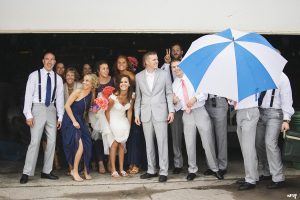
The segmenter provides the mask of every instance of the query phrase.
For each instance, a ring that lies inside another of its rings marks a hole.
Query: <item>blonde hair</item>
[[[85,76],[89,77],[91,80],[92,85],[92,89],[97,89],[99,86],[99,81],[98,77],[94,74],[90,73],[92,74],[86,74]]]

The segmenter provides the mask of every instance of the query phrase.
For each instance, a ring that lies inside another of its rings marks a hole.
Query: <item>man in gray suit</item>
[[[147,52],[143,58],[143,62],[145,69],[136,75],[136,90],[135,113],[135,123],[140,126],[142,122],[145,137],[148,165],[148,169],[146,173],[140,176],[141,179],[145,179],[157,176],[156,169],[154,138],[156,137],[158,149],[160,171],[159,172],[159,182],[166,182],[168,173],[168,143],[167,124],[173,122],[174,117],[173,96],[171,80],[166,72],[158,68],[158,58],[156,52]]]

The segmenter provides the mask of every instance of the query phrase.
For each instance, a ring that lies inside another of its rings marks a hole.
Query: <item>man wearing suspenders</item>
[[[53,53],[47,52],[42,60],[44,67],[30,74],[27,82],[26,89],[24,107],[23,112],[26,118],[26,124],[30,127],[31,137],[31,141],[27,151],[25,163],[22,176],[20,180],[21,185],[28,182],[28,176],[34,176],[35,169],[38,156],[41,138],[44,131],[44,129],[47,137],[47,145],[44,154],[44,166],[40,177],[54,180],[59,178],[51,172],[52,170],[55,148],[56,134],[57,128],[60,129],[64,110],[64,103],[63,82],[61,77],[54,73],[52,69],[56,61]]]
[[[256,146],[258,157],[259,164],[258,167],[259,173],[262,175],[258,178],[262,181],[263,180],[272,179],[271,185],[266,186],[270,189],[275,189],[283,187],[285,183],[285,178],[283,172],[283,167],[280,150],[278,146],[278,139],[280,132],[289,130],[289,122],[294,112],[292,105],[293,104],[292,93],[289,78],[282,72],[279,84],[277,89],[269,90],[261,93],[259,97],[258,102],[260,109],[260,116],[257,127],[256,142]]]

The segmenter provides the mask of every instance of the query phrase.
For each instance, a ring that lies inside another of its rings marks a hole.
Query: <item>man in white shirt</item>
[[[208,166],[213,172],[213,175],[219,179],[223,179],[223,176],[220,174],[217,162],[215,151],[215,143],[213,139],[211,121],[209,116],[204,106],[207,98],[207,94],[201,93],[196,93],[190,81],[179,67],[178,65],[181,61],[175,61],[175,60],[171,62],[172,69],[175,73],[176,77],[172,85],[173,91],[174,93],[173,102],[175,106],[175,110],[183,110],[184,112],[182,118],[184,130],[184,135],[186,146],[188,158],[188,166],[189,164],[187,179],[189,181],[193,180],[196,176],[198,169],[196,162],[196,128],[199,131],[202,143],[203,148],[204,148]]]
[[[283,172],[283,167],[280,150],[278,146],[278,139],[280,132],[289,130],[289,121],[291,120],[291,116],[294,114],[294,110],[292,106],[293,102],[292,96],[292,92],[289,79],[284,73],[282,73],[279,81],[278,89],[270,90],[261,93],[259,99],[260,112],[260,116],[257,127],[256,140],[256,146],[258,157],[259,162],[259,166],[260,180],[266,180],[272,178],[272,183],[267,187],[270,189],[275,189],[283,187],[285,184],[285,178]]]
[[[141,179],[147,179],[157,176],[156,169],[154,138],[156,138],[158,149],[160,171],[159,172],[159,182],[166,182],[167,180],[169,163],[168,154],[168,138],[167,131],[168,123],[172,123],[174,118],[173,95],[171,81],[166,72],[158,68],[158,58],[156,52],[147,52],[143,58],[143,62],[145,69],[136,75],[136,88],[135,111],[135,123],[140,126],[142,122],[146,144],[146,148],[148,165],[148,169],[146,173],[140,176]]]
[[[242,100],[235,105],[235,109],[237,110],[236,116],[237,126],[237,133],[244,161],[245,174],[245,178],[237,181],[238,185],[240,183],[239,190],[247,190],[255,188],[256,184],[258,180],[257,160],[257,156],[255,146],[256,129],[259,116],[258,104],[257,99],[257,94],[248,97]],[[236,103],[230,102],[232,105]]]
[[[56,135],[56,130],[61,128],[61,123],[64,111],[64,100],[63,83],[62,78],[54,73],[52,69],[55,64],[55,57],[53,53],[47,52],[42,61],[44,65],[42,69],[32,72],[29,76],[26,87],[25,99],[23,112],[26,118],[26,124],[30,127],[31,137],[31,141],[27,151],[25,163],[22,176],[20,180],[21,185],[28,182],[28,176],[34,176],[35,169],[42,135],[45,129],[47,137],[47,145],[44,154],[44,166],[40,177],[54,180],[59,178],[52,173],[52,169],[55,149]]]

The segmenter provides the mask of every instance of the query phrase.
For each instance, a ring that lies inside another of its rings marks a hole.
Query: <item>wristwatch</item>
[[[290,120],[283,120],[283,122],[290,123]]]

